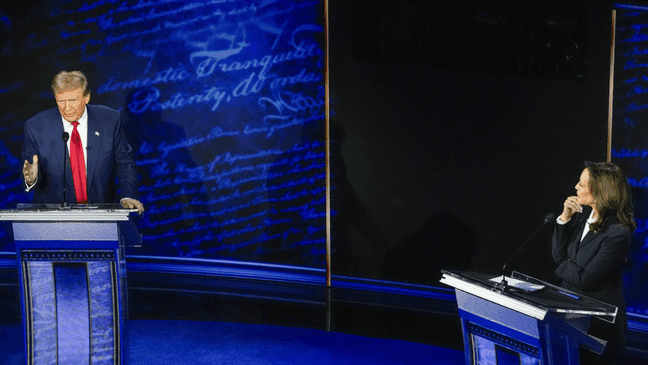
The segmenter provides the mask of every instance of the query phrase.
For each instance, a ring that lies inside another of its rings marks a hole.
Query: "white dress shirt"
[[[84,162],[87,170],[87,154],[88,126],[87,107],[84,107],[84,112],[78,121],[80,123],[77,127],[82,143],[84,156]],[[69,122],[61,116],[61,118],[63,125],[64,131],[69,133],[70,137],[67,142],[68,152],[68,157],[70,150],[70,145],[72,138],[72,134],[74,127],[71,122]]]
[[[590,230],[590,224],[594,223],[597,219],[593,218],[594,213],[594,212],[593,208],[588,219],[585,225],[583,233],[581,237],[581,242],[583,239],[587,234]],[[562,221],[559,216],[556,221],[558,224],[563,225],[567,223],[569,221]]]

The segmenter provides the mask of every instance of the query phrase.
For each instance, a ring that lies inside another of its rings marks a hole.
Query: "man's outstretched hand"
[[[27,185],[33,185],[36,181],[38,174],[38,156],[34,154],[33,159],[31,165],[26,159],[24,162],[23,169],[23,173],[24,179]]]

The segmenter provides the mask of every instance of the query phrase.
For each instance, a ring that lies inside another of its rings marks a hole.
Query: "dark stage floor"
[[[464,364],[462,351],[404,341],[372,338],[318,330],[290,327],[218,322],[131,320],[129,324],[129,364],[134,365],[156,364],[161,365],[208,364],[253,365],[274,364],[306,364],[313,365],[366,364],[389,365],[423,364],[454,365]],[[0,326],[0,342],[3,346],[0,352],[0,365],[22,365],[24,357],[20,350],[22,343],[22,331],[19,325]]]
[[[129,338],[131,364],[310,364],[464,364],[462,336],[455,301],[354,289],[328,288],[316,285],[291,284],[273,281],[186,275],[158,274],[131,271],[128,276],[129,294]],[[20,320],[19,290],[15,270],[0,268],[0,364],[21,364],[23,347]],[[642,353],[631,358],[630,364],[648,364]]]
[[[430,299],[347,289],[327,289],[321,286],[278,283],[264,281],[137,273],[130,272],[129,277],[129,341],[132,364],[312,364],[463,364],[463,347],[460,327],[455,305]],[[22,364],[22,332],[19,325],[20,313],[18,285],[11,270],[2,270],[4,280],[0,287],[0,304],[3,309],[0,315],[0,358],[5,359],[0,364]],[[156,353],[157,357],[142,355],[149,352]]]

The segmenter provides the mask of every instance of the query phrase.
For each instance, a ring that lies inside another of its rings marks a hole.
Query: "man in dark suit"
[[[41,112],[25,122],[22,158],[24,160],[23,175],[26,191],[34,191],[33,203],[60,203],[66,201],[79,204],[106,203],[120,202],[123,207],[137,209],[140,214],[144,211],[138,192],[138,176],[131,148],[123,133],[121,112],[104,106],[89,105],[90,91],[85,75],[78,71],[67,72],[63,71],[56,75],[52,83],[52,88],[58,108],[49,109]],[[67,143],[69,154],[66,170],[65,199],[63,195],[64,151],[64,143]],[[70,137],[68,141],[63,142],[65,133]],[[119,183],[119,193],[117,192],[116,179]]]

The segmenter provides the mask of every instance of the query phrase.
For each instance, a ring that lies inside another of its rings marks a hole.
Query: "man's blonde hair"
[[[58,93],[63,92],[67,90],[72,90],[80,88],[83,90],[83,96],[86,96],[90,94],[90,91],[86,76],[80,71],[60,71],[54,78],[51,84],[51,89],[54,95]]]

